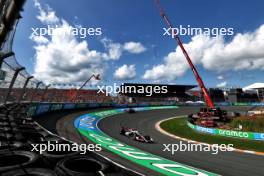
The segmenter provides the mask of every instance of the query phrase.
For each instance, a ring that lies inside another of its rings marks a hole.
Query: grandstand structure
[[[250,91],[245,91],[241,88],[237,88],[235,89],[230,89],[227,93],[227,101],[232,103],[237,102],[243,102],[241,103],[245,102],[246,103],[259,102],[260,100],[258,96],[257,92],[253,91],[254,92]]]
[[[230,103],[255,103],[263,101],[261,98],[260,94],[257,93],[257,91],[251,90],[245,90],[241,88],[210,88],[209,91],[209,93],[213,101],[217,103],[225,102]]]
[[[118,102],[123,103],[136,103],[163,102],[174,103],[197,102],[204,102],[203,92],[196,87],[198,86],[192,85],[182,85],[160,84],[150,84],[128,83],[124,83],[121,87],[154,87],[159,87],[166,86],[168,91],[167,93],[155,93],[154,91],[150,97],[148,93],[126,92],[125,93],[121,92],[118,95]],[[232,88],[228,89],[216,88],[208,88],[208,92],[213,101],[217,103],[227,102],[228,103],[246,103],[263,102],[263,93],[262,89],[258,89],[258,92],[250,90],[244,90],[241,88]],[[127,88],[122,88],[125,89]]]
[[[135,91],[127,92],[120,92],[118,96],[120,101],[123,102],[137,103],[148,102],[185,102],[191,100],[195,99],[194,98],[193,96],[187,93],[190,90],[198,86],[193,85],[181,85],[161,84],[149,84],[129,83],[124,83],[123,85],[122,83],[123,90],[131,90],[131,87],[135,87],[137,89],[142,88],[147,91],[140,93]],[[150,94],[147,90],[147,89],[151,90],[158,89],[162,90],[162,87],[166,87],[167,92],[165,93],[157,93],[153,91],[152,91],[150,96]]]
[[[225,102],[226,100],[224,93],[221,89],[217,88],[210,88],[209,90],[209,94],[213,101],[214,102]]]
[[[243,88],[243,90],[255,90],[257,93],[260,100],[260,101],[264,102],[264,83],[256,83],[249,85]]]

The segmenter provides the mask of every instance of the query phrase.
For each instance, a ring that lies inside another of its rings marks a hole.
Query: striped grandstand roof
[[[244,90],[255,89],[263,89],[264,87],[264,83],[256,83],[249,85],[243,88]]]

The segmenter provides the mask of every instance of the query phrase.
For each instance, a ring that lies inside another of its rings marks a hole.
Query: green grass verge
[[[233,147],[236,148],[246,150],[251,150],[255,151],[264,152],[264,142],[262,141],[255,141],[243,139],[232,138],[213,135],[201,133],[199,133],[188,127],[186,122],[187,118],[177,118],[169,120],[168,120],[161,123],[160,126],[162,129],[172,134],[174,134],[180,137],[181,137],[193,140],[207,143],[212,144],[233,144]]]
[[[238,128],[239,125],[242,125],[243,127],[242,131],[247,131],[263,133],[264,131],[264,115],[257,115],[252,117],[248,117],[242,116],[243,117],[234,118],[229,125],[230,127],[234,128]]]

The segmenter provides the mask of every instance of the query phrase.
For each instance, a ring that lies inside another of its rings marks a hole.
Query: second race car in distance
[[[136,113],[136,110],[133,108],[129,108],[125,110],[125,112],[130,113]]]

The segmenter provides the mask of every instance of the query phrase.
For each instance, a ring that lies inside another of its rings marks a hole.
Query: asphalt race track
[[[177,162],[222,175],[239,176],[250,176],[248,175],[261,176],[264,172],[264,157],[250,154],[246,154],[235,152],[219,152],[216,156],[208,152],[177,152],[173,155],[169,152],[163,152],[163,144],[179,144],[179,140],[177,140],[162,134],[156,130],[154,126],[159,121],[167,118],[196,112],[199,108],[189,107],[181,107],[178,109],[171,109],[159,110],[145,111],[132,114],[121,114],[105,118],[99,122],[98,127],[105,133],[111,137],[116,139],[122,142],[148,152]],[[61,136],[79,143],[90,143],[87,139],[78,133],[74,127],[73,122],[79,115],[92,112],[92,110],[84,111],[72,113],[60,113],[62,114],[55,113],[43,118],[38,118],[37,121],[50,131],[57,133]],[[139,130],[143,134],[152,136],[157,143],[151,144],[140,143],[119,134],[120,126],[125,126],[135,128]],[[148,175],[160,175],[150,170],[140,167],[137,165],[106,151],[102,151],[101,154],[110,158],[114,161],[119,163],[135,171]],[[250,108],[240,107],[234,107],[236,108],[229,107],[228,109],[239,111],[242,111]],[[101,111],[99,109],[94,111]],[[181,141],[185,143],[187,142]]]
[[[48,130],[61,136],[69,140],[71,140],[80,144],[82,143],[86,143],[87,144],[91,143],[88,139],[80,134],[76,129],[73,123],[76,118],[80,115],[98,111],[102,111],[105,109],[97,109],[93,110],[90,110],[74,112],[53,112],[46,115],[41,116],[35,119],[36,121]],[[134,163],[122,158],[115,155],[107,151],[103,150],[102,151],[98,153],[110,159],[113,161],[121,164],[125,167],[138,173],[143,173],[147,175],[160,175],[155,172],[149,169],[144,168]]]
[[[160,120],[197,111],[197,109],[188,107],[182,107],[178,109],[157,110],[141,112],[133,114],[122,114],[110,117],[104,119],[99,122],[99,128],[104,132],[113,138],[153,154],[161,156],[168,159],[192,166],[198,168],[213,172],[218,174],[225,175],[236,176],[263,175],[264,171],[264,157],[254,155],[235,152],[221,152],[216,155],[206,152],[177,152],[173,155],[169,152],[163,152],[164,146],[161,144],[170,144],[179,143],[179,140],[177,140],[162,134],[155,129],[155,124]],[[152,136],[157,143],[151,144],[139,143],[119,134],[120,125],[135,128],[139,130],[143,134]],[[227,108],[229,109],[238,110],[242,110],[246,108]]]

